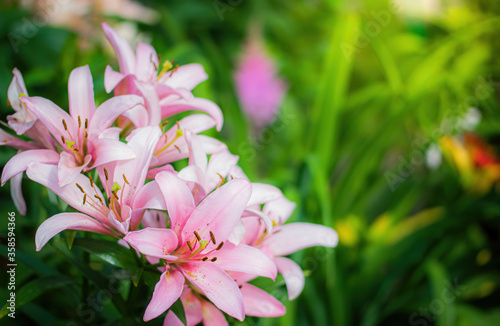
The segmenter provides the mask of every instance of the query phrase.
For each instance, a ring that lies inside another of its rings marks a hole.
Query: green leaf
[[[15,303],[16,309],[27,303],[33,300],[42,294],[47,291],[65,286],[73,283],[73,281],[68,277],[61,275],[52,275],[48,276],[43,276],[30,282],[17,291],[15,295]],[[8,307],[9,303],[6,303],[0,311],[0,318],[2,318],[9,313]]]
[[[92,239],[79,238],[74,241],[74,246],[98,257],[108,263],[115,266],[133,271],[135,271],[138,267],[137,262],[131,251],[115,242],[107,241],[108,240]]]
[[[65,230],[64,233],[65,239],[69,249],[71,250],[73,244],[75,239],[76,233],[78,231],[74,230]]]
[[[185,311],[181,301],[180,298],[171,306],[170,310],[172,310],[175,314],[181,321],[183,324],[187,324]]]

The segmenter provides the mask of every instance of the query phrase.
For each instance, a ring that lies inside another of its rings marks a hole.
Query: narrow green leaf
[[[180,298],[171,306],[170,310],[172,310],[175,314],[181,321],[183,324],[187,324],[185,311],[181,301]]]
[[[79,238],[74,241],[74,246],[98,257],[108,263],[115,266],[133,271],[135,271],[138,266],[135,259],[132,255],[131,251],[115,242],[107,241],[108,240],[92,239]]]
[[[24,286],[15,293],[15,304],[16,308],[18,308],[29,302],[33,300],[45,292],[54,289],[71,284],[73,281],[68,277],[61,275],[52,275],[48,276],[43,276],[30,282]],[[0,318],[2,318],[9,313],[8,307],[10,303],[6,303],[0,311]]]

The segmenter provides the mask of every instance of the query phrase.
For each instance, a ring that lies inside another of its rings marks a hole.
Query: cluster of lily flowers
[[[296,206],[274,186],[250,182],[238,164],[238,157],[231,154],[224,143],[199,133],[214,128],[221,130],[223,118],[220,108],[211,101],[193,96],[192,89],[208,77],[199,64],[178,66],[169,61],[161,63],[155,50],[149,44],[138,44],[135,53],[126,41],[107,25],[103,23],[103,30],[118,56],[119,72],[108,66],[105,72],[105,86],[107,93],[114,91],[114,96],[95,108],[92,76],[88,65],[74,69],[68,78],[69,114],[48,99],[28,95],[21,73],[16,68],[8,93],[9,104],[16,112],[8,118],[8,125],[18,136],[0,129],[0,142],[19,151],[4,167],[1,178],[2,186],[10,179],[12,197],[20,213],[25,214],[26,208],[21,189],[23,173],[30,179],[48,188],[78,212],[59,213],[45,220],[37,230],[35,238],[36,249],[40,250],[55,235],[66,229],[94,232],[118,239],[123,245],[132,247],[152,264],[156,264],[161,275],[144,315],[145,322],[158,317],[180,298],[186,313],[187,324],[228,325],[223,312],[239,320],[248,316],[273,317],[285,314],[285,308],[279,300],[249,282],[259,276],[275,279],[278,272],[283,275],[290,299],[296,298],[304,287],[304,274],[298,264],[285,256],[301,249],[313,246],[335,247],[338,240],[336,232],[329,227],[306,223],[285,223]],[[164,322],[168,325],[182,325],[180,319],[169,309]],[[188,165],[178,172],[170,163],[188,158]],[[199,111],[176,121],[167,121],[173,116],[186,111]]]

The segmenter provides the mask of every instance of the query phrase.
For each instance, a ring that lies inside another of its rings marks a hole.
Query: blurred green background
[[[0,104],[2,122],[13,111],[5,104],[14,66],[22,71],[30,95],[47,97],[65,109],[67,105],[67,80],[72,69],[89,63],[94,78],[96,97],[100,103],[109,97],[102,86],[105,66],[118,64],[99,27],[103,20],[138,41],[151,42],[163,59],[175,59],[178,64],[201,63],[210,77],[194,90],[195,95],[211,99],[221,107],[226,120],[221,134],[209,133],[225,141],[232,152],[240,156],[240,164],[252,181],[271,183],[281,188],[287,197],[298,204],[291,220],[326,224],[338,230],[340,242],[336,249],[312,248],[291,256],[306,272],[306,286],[299,299],[288,301],[282,277],[276,283],[259,281],[288,307],[286,316],[272,319],[246,319],[244,325],[500,325],[500,208],[496,154],[500,143],[500,105],[499,101],[500,63],[497,58],[500,48],[500,4],[496,0],[304,1],[265,0],[175,1],[139,1],[157,13],[148,22],[140,11],[132,10],[138,17],[96,9],[78,18],[65,16],[58,6],[69,1],[47,1],[47,7],[37,7],[6,0],[0,6]],[[289,87],[275,123],[256,131],[247,120],[236,95],[233,74],[251,24],[261,25],[266,49]],[[61,274],[77,279],[78,271],[62,253],[49,246],[36,254],[33,239],[38,225],[57,210],[47,199],[47,190],[25,179],[23,185],[28,207],[27,217],[16,216],[18,286],[48,275]],[[43,294],[18,309],[16,324],[85,325],[80,287],[66,286],[56,289],[43,289]],[[95,317],[90,324],[139,324],[150,294],[142,293],[132,305],[138,317],[122,321],[110,302],[94,309]],[[1,190],[1,255],[6,254],[7,212],[15,210],[6,184]],[[463,135],[469,129],[471,106],[482,116],[478,125],[473,128],[481,144],[465,143]],[[89,265],[103,276],[113,272],[96,260]],[[1,270],[1,299],[7,298],[7,273]],[[16,151],[2,146],[0,158],[2,166]],[[125,12],[128,1],[116,1]],[[163,323],[160,317],[152,325]]]

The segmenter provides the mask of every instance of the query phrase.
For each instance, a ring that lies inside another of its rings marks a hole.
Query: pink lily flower
[[[198,64],[190,64],[182,66],[174,65],[169,61],[165,61],[160,70],[158,56],[152,45],[139,43],[135,55],[129,44],[115,31],[105,23],[102,23],[103,30],[114,49],[118,57],[120,72],[116,72],[108,66],[105,73],[105,86],[108,93],[114,89],[116,95],[131,94],[141,95],[146,99],[147,108],[137,108],[124,114],[136,127],[148,125],[158,125],[162,120],[178,113],[190,110],[197,110],[207,113],[215,120],[217,129],[221,129],[223,121],[222,112],[216,104],[206,99],[195,98],[190,91],[201,82],[208,78],[202,66]]]
[[[80,173],[88,171],[106,163],[118,160],[126,160],[134,158],[134,154],[125,144],[120,142],[116,130],[108,129],[117,117],[124,112],[144,102],[141,97],[133,95],[121,96],[110,99],[95,109],[92,79],[88,65],[72,70],[68,84],[70,115],[49,100],[39,97],[21,97],[20,101],[28,107],[47,128],[57,143],[60,153],[54,149],[52,152],[58,155],[59,159],[49,163],[58,164],[58,178],[60,187],[74,182]],[[20,165],[26,166],[26,162],[36,161],[47,163],[46,158],[41,156],[39,151],[26,151],[21,159],[17,154],[6,164],[15,166]],[[1,178],[3,183],[14,175],[6,175],[5,168]]]
[[[251,186],[246,180],[233,180],[211,193],[197,207],[189,187],[180,179],[171,172],[160,172],[155,178],[163,194],[170,218],[171,229],[148,228],[128,233],[124,238],[133,248],[147,256],[165,260],[165,269],[155,288],[152,299],[146,310],[144,317],[145,322],[155,318],[168,309],[182,294],[186,279],[192,290],[204,295],[219,309],[240,320],[244,320],[244,307],[243,298],[237,284],[225,271],[239,271],[275,279],[276,272],[274,264],[267,255],[255,248],[245,245],[236,246],[226,241],[237,223],[251,195]]]
[[[260,224],[258,218],[248,218],[243,220],[246,230],[242,243],[257,247],[270,255],[278,268],[278,272],[283,275],[288,291],[289,299],[293,300],[302,292],[305,280],[303,272],[299,265],[285,256],[302,249],[314,246],[322,246],[332,248],[336,246],[338,242],[338,235],[332,228],[321,225],[300,222],[284,224],[290,216],[295,208],[295,204],[283,196],[265,204],[262,213],[269,216],[275,226],[272,232],[267,232],[266,227]],[[252,280],[253,276],[239,274],[237,278],[242,283]]]
[[[155,187],[155,183],[151,182],[145,185],[145,180],[153,149],[160,136],[159,128],[149,127],[137,131],[131,138],[127,145],[135,155],[134,159],[123,161],[114,162],[99,168],[99,178],[105,190],[105,196],[101,191],[93,179],[82,174],[78,175],[73,183],[65,186],[60,186],[58,180],[58,166],[49,164],[44,164],[37,162],[29,163],[26,172],[29,178],[50,189],[63,200],[81,213],[61,213],[53,216],[43,222],[38,229],[35,238],[36,247],[39,251],[53,236],[62,231],[68,229],[94,232],[120,238],[128,232],[137,228],[146,209],[166,209],[160,191],[152,191]]]
[[[37,119],[37,118],[32,112],[27,109],[25,105],[19,101],[19,96],[29,96],[22,76],[19,70],[16,67],[13,71],[14,76],[12,81],[8,89],[8,102],[16,112],[16,113],[7,117],[8,123],[11,128],[19,135],[22,135],[34,125]]]

